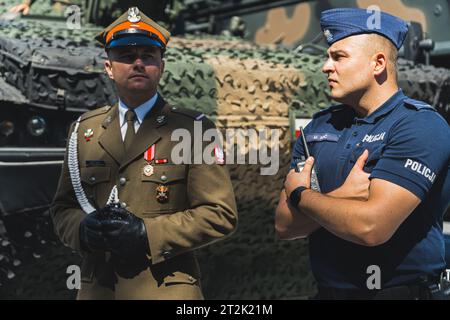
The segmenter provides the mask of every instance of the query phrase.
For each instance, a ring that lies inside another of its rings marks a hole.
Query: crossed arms
[[[310,187],[310,176],[314,158],[308,159],[302,172],[296,173],[293,169],[289,172],[283,189],[280,195],[280,200],[276,210],[275,226],[278,237],[285,240],[306,237],[319,228],[323,227],[340,238],[365,246],[377,246],[389,240],[401,224],[420,203],[420,199],[410,191],[393,183],[380,179],[369,180],[369,175],[362,170],[369,154],[366,150],[360,157],[342,186],[327,194],[322,194],[309,189],[302,192],[300,201],[296,208],[291,206],[287,200],[291,192],[299,186]]]

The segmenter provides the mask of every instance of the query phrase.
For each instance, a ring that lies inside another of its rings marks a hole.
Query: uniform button
[[[89,182],[95,182],[96,180],[95,176],[91,176],[89,180],[91,181]]]
[[[189,276],[188,279],[191,283],[192,282],[194,281],[194,278],[191,276]]]
[[[126,184],[126,178],[125,177],[121,177],[119,180],[119,181],[122,186]]]
[[[170,252],[169,251],[165,251],[161,254],[166,258],[168,258],[170,256]]]
[[[361,143],[357,143],[356,146],[359,147],[361,146]]]
[[[351,135],[356,136],[359,134],[357,132],[352,132],[354,133]]]
[[[126,208],[127,204],[124,202],[123,202],[120,204],[121,208]]]
[[[167,176],[166,175],[162,175],[160,179],[162,180],[160,181],[166,181],[167,180]]]

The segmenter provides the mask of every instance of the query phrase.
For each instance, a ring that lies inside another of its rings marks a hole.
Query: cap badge
[[[324,35],[329,43],[331,41],[333,40],[333,36],[331,32],[329,32],[331,31],[327,29],[325,30],[324,31]]]
[[[138,8],[136,7],[130,7],[128,11],[128,21],[132,23],[136,23],[140,21],[141,19],[140,12]]]

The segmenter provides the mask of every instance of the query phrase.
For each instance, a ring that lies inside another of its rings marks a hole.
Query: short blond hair
[[[388,63],[387,68],[389,73],[396,75],[397,71],[398,50],[394,44],[390,40],[383,36],[376,34],[368,34],[366,38],[365,47],[369,55],[372,55],[378,52],[383,52],[387,57]]]

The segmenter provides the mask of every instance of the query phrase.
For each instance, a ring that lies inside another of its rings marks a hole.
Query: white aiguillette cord
[[[68,149],[68,166],[71,180],[75,195],[79,204],[81,208],[87,215],[97,210],[89,203],[89,202],[82,186],[81,181],[80,172],[78,164],[78,147],[77,149],[78,141],[78,129],[81,117],[79,117],[76,122],[75,126],[70,138]],[[119,203],[118,192],[116,184],[112,189],[106,205],[115,204]]]

